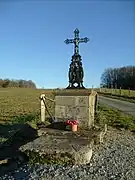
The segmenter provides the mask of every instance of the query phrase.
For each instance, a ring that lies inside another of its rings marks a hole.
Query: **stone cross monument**
[[[75,47],[74,48],[74,56],[73,54],[69,70],[69,75],[68,73],[69,79],[69,87],[68,85],[67,89],[73,89],[75,88],[82,89],[86,88],[83,85],[83,80],[84,74],[81,60],[81,56],[79,54],[79,43],[83,43],[84,42],[86,43],[90,40],[87,37],[83,38],[79,38],[79,30],[76,28],[74,32],[74,39],[67,39],[63,42],[67,43],[65,44],[74,43]]]

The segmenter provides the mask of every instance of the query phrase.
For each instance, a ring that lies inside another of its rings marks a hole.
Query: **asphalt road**
[[[102,96],[99,96],[98,101],[99,101],[99,105],[100,104],[106,105],[110,107],[115,108],[125,113],[135,116],[135,103],[133,103],[129,102],[116,99],[106,97]]]

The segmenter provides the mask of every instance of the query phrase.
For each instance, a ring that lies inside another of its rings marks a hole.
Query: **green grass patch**
[[[132,97],[135,97],[135,90],[123,89],[117,89],[105,88],[102,88],[98,89],[94,89],[98,92],[105,93],[109,94],[107,93],[120,96]]]
[[[106,93],[98,92],[98,94],[103,96],[115,99],[126,101],[133,103],[135,103],[135,97],[128,96],[114,95],[116,94]]]
[[[98,107],[98,111],[95,119],[96,123],[101,124],[105,124],[105,123],[109,125],[109,126],[113,126],[114,127],[128,129],[134,132],[135,132],[135,117],[127,114],[125,114],[122,112],[118,110],[104,106],[99,105]]]

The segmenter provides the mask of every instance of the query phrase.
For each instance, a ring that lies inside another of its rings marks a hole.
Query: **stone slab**
[[[20,149],[23,153],[34,152],[41,154],[40,155],[40,156],[51,157],[52,158],[48,160],[58,163],[59,161],[64,164],[66,163],[73,164],[85,164],[89,163],[92,155],[92,151],[93,141],[92,139],[87,137],[88,136],[79,136],[79,135],[72,132],[67,131],[53,130],[52,131],[54,132],[47,133],[34,140],[33,142],[30,142],[25,145],[21,146]]]
[[[20,147],[21,152],[26,153],[31,152],[35,152],[39,154],[40,156],[45,155],[45,157],[49,157],[49,162],[47,163],[50,163],[50,161],[54,163],[60,163],[58,162],[65,164],[65,163],[72,164],[86,164],[90,162],[92,155],[92,149],[94,144],[96,144],[103,143],[103,139],[107,131],[107,127],[105,124],[105,126],[101,128],[96,126],[92,129],[88,131],[84,130],[78,130],[78,131],[74,133],[71,131],[60,130],[49,128],[42,128],[38,130],[38,133],[39,137],[33,141],[26,144]]]

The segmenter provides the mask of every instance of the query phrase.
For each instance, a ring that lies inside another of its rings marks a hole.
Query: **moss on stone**
[[[71,154],[70,154],[66,152],[67,153],[55,154],[57,153],[53,154],[42,154],[39,152],[32,151],[28,150],[27,149],[24,153],[28,156],[29,160],[29,164],[31,165],[38,164],[67,164],[65,165],[71,164],[69,165],[74,164],[75,161]]]

